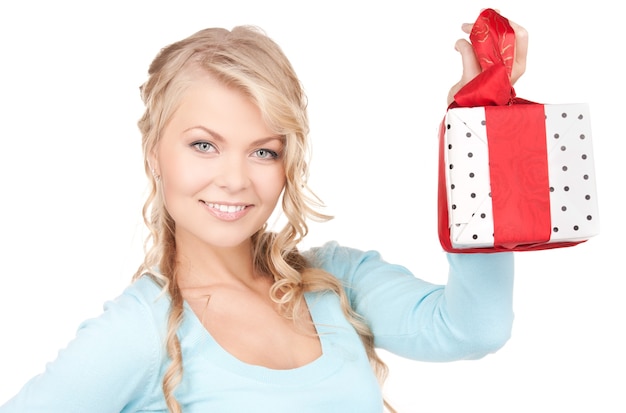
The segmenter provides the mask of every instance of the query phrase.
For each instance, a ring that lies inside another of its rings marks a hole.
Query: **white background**
[[[406,361],[384,353],[392,372],[385,391],[400,412],[550,412],[555,411],[626,412],[625,270],[623,265],[625,137],[624,120],[623,16],[606,1],[494,1],[490,4],[468,0],[430,1],[426,7],[410,1],[258,1],[84,2],[59,1],[3,2],[0,6],[0,290],[0,404],[14,394],[27,379],[39,372],[71,338],[81,320],[100,314],[103,302],[121,293],[141,259],[144,231],[139,213],[146,193],[136,121],[143,112],[137,88],[144,80],[149,62],[161,47],[207,26],[259,25],[285,49],[301,78],[309,97],[313,145],[311,184],[337,219],[324,225],[313,224],[307,246],[333,239],[350,246],[381,251],[386,259],[404,264],[426,280],[445,283],[447,264],[436,234],[437,126],[444,113],[447,90],[460,76],[460,57],[453,49],[462,22],[473,22],[482,7],[494,7],[530,31],[530,47],[527,72],[516,86],[518,96],[544,103],[588,102],[591,108],[602,233],[588,242],[568,249],[516,254],[515,321],[512,338],[502,350],[481,360],[440,364]]]

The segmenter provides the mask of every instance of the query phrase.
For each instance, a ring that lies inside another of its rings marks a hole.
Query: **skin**
[[[308,364],[321,356],[321,346],[307,308],[303,308],[302,319],[311,321],[303,329],[295,327],[293,323],[278,314],[276,304],[269,299],[269,290],[273,281],[269,275],[255,273],[252,264],[250,238],[269,218],[276,205],[285,184],[285,173],[280,156],[284,142],[266,126],[257,107],[242,93],[224,86],[208,75],[197,73],[173,117],[166,127],[154,153],[150,157],[150,163],[159,177],[167,209],[176,223],[175,233],[179,274],[178,282],[185,300],[212,337],[229,353],[245,363],[276,369],[292,369]],[[448,103],[452,102],[454,94],[481,71],[469,41],[460,38],[454,46],[461,55],[463,69],[461,79],[449,90]],[[524,28],[511,22],[516,34],[516,52],[511,81],[513,85],[525,71],[528,37]],[[214,204],[223,205],[222,209],[237,208],[236,212],[218,212]],[[462,24],[462,31],[471,32],[472,24]]]
[[[454,96],[462,87],[479,74],[481,70],[480,65],[474,53],[471,43],[465,39],[459,39],[455,44],[455,50],[460,53],[462,61],[462,75],[460,80],[449,90],[447,101],[448,105],[453,102]],[[526,62],[528,47],[528,33],[524,28],[513,21],[509,20],[510,25],[514,29],[516,42],[515,47],[515,59],[512,70],[511,77],[511,84],[514,85],[517,80],[522,76],[526,68]],[[461,28],[465,33],[469,34],[474,24],[464,23]]]
[[[193,79],[172,118],[165,127],[160,141],[151,157],[151,164],[158,176],[166,207],[176,224],[175,234],[180,286],[183,296],[205,328],[224,349],[243,362],[278,369],[296,368],[310,362],[321,356],[321,345],[312,324],[307,328],[296,330],[293,323],[278,314],[276,304],[269,299],[269,292],[273,279],[265,274],[257,274],[252,266],[251,237],[268,219],[276,206],[285,184],[285,173],[282,159],[283,139],[268,128],[255,104],[240,91],[224,86],[208,74],[194,72]],[[307,309],[303,319],[311,319]]]

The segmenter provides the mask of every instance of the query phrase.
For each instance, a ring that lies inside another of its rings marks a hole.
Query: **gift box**
[[[444,137],[445,179],[450,246],[458,249],[491,247],[498,246],[511,249],[521,245],[579,243],[599,233],[598,210],[590,116],[588,104],[521,104],[509,106],[463,107],[450,109],[446,115]]]
[[[538,250],[574,246],[599,233],[599,221],[589,109],[588,104],[541,104],[517,97],[511,79],[515,57],[515,32],[507,19],[492,9],[484,9],[473,26],[469,37],[482,72],[456,92],[440,125],[439,138],[438,232],[441,244],[445,251],[461,253]]]

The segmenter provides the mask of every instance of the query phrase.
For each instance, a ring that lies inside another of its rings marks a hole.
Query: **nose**
[[[219,171],[215,181],[218,186],[230,192],[236,192],[246,188],[250,183],[249,166],[245,159],[235,156],[223,156],[220,160]]]

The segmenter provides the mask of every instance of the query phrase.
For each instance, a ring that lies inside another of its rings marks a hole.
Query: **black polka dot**
[[[591,215],[587,215],[587,217],[586,217],[588,221],[592,220],[592,216]]]
[[[584,176],[583,174],[583,179],[586,180],[590,179],[589,178],[589,177],[586,173]]]
[[[578,231],[579,227],[578,225],[574,225],[573,227],[574,231]]]
[[[473,156],[473,153],[471,152],[469,152],[467,156],[470,158],[474,157]]]
[[[568,169],[568,167],[564,165],[562,168],[563,171],[567,171]]]
[[[455,184],[451,184],[450,188],[453,190],[454,188],[455,190]]]
[[[452,165],[451,163],[449,166],[449,169],[453,169],[454,167],[453,163]]]
[[[554,187],[550,187],[549,190],[550,192],[554,192]]]
[[[467,132],[466,135],[467,138],[469,138],[473,135],[469,132]]]
[[[584,154],[580,157],[584,160],[588,159],[587,158],[587,156],[588,155]]]
[[[475,177],[475,175],[472,171],[471,173],[470,171],[469,176],[471,178]]]
[[[586,135],[582,134],[578,137],[582,140],[586,139],[585,138],[585,136]]]
[[[569,189],[569,186],[565,186],[563,189],[565,190],[563,191],[567,191],[565,192],[569,191],[570,187]]]
[[[554,139],[559,139],[560,135],[557,133],[556,133],[552,136],[554,136]]]
[[[481,213],[480,217],[484,219],[486,216],[486,214],[485,213]]]
[[[562,206],[561,209],[562,211],[566,211],[567,209],[567,207],[566,206]]]
[[[478,235],[476,234],[475,234],[471,237],[475,240],[478,239]]]
[[[447,124],[447,126],[446,126],[448,130],[451,128],[451,124]]]
[[[578,117],[579,120],[583,119],[583,114],[579,114]]]
[[[565,151],[566,150],[566,146],[562,146],[560,147],[561,151]]]
[[[448,146],[449,151],[450,150],[452,149],[452,145],[450,143]]]
[[[482,126],[486,125],[486,121],[484,120],[482,120],[481,123],[481,125],[484,125]]]
[[[567,113],[564,112],[561,114],[562,118],[566,118],[567,117]]]
[[[470,197],[471,195],[471,198],[476,198],[476,194],[475,193],[471,193]]]
[[[554,227],[553,229],[553,233],[554,231],[555,233],[559,231],[558,227]]]
[[[592,199],[591,198],[591,196],[589,195],[585,195],[585,199],[588,200]]]
[[[454,204],[450,207],[454,210],[456,209],[456,205]]]

